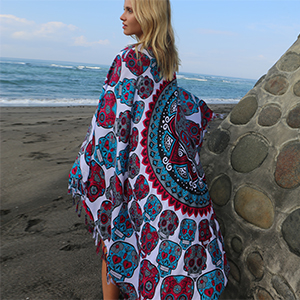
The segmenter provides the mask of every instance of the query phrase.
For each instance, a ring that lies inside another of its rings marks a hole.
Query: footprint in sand
[[[38,134],[27,132],[25,138],[29,137],[33,137],[36,139],[28,141],[23,141],[23,144],[28,144],[40,142],[46,142],[47,140],[47,135],[43,134]]]
[[[30,158],[37,159],[44,159],[49,158],[52,156],[48,153],[38,152],[29,152],[31,153],[27,156]]]
[[[39,232],[40,232],[45,229],[44,228],[43,224],[40,223],[44,220],[38,219],[30,219],[32,220],[28,220],[27,225],[27,227],[25,229],[26,232],[36,233]]]
[[[81,245],[71,244],[68,243],[68,244],[60,248],[59,250],[64,251],[72,251],[81,249],[82,247]]]

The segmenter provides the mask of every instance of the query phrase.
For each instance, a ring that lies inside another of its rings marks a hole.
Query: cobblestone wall
[[[201,154],[215,208],[224,236],[231,272],[228,286],[222,296],[223,299],[288,300],[300,299],[300,35],[297,40],[270,70],[255,85],[234,108],[227,118],[209,136]]]

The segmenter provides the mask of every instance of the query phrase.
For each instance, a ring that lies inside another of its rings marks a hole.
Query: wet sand
[[[92,235],[88,232],[84,217],[78,218],[71,197],[67,193],[68,175],[91,120],[96,107],[86,106],[78,107],[1,107],[1,222],[1,299],[10,299],[14,300],[25,299],[53,300],[60,299],[102,299],[101,282],[101,255],[97,255]],[[222,113],[226,116],[235,105],[223,105],[209,105],[215,112]],[[218,119],[211,122],[208,134],[216,128],[222,121]]]

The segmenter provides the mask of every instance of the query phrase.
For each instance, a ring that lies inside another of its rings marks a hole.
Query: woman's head
[[[124,34],[127,35],[134,35],[138,38],[136,39],[140,39],[142,35],[142,30],[140,24],[137,20],[133,11],[131,0],[125,0],[124,3],[124,11],[120,18],[123,22],[123,26]]]
[[[167,34],[169,27],[171,27],[171,9],[169,0],[131,0],[132,7],[137,20],[141,26],[143,33],[143,40],[147,42],[161,34]]]
[[[175,42],[174,34],[171,22],[171,6],[169,0],[125,0],[124,6],[125,11],[121,18],[123,22],[122,17],[126,12],[126,5],[130,4],[132,11],[137,22],[140,26],[141,32],[134,33],[140,45],[144,48],[151,48],[152,51],[158,62],[161,71],[161,75],[168,79],[172,79],[174,72],[178,70],[179,60]],[[126,26],[123,31],[125,33]]]

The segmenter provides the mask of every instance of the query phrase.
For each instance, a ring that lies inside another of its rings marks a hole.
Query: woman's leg
[[[109,274],[109,278],[107,278],[107,266],[106,261],[103,257],[102,262],[102,286],[103,296],[103,300],[118,300],[120,292],[118,287],[113,282]],[[106,250],[102,240],[102,247],[103,251],[107,251]],[[105,254],[102,255],[105,257]]]

